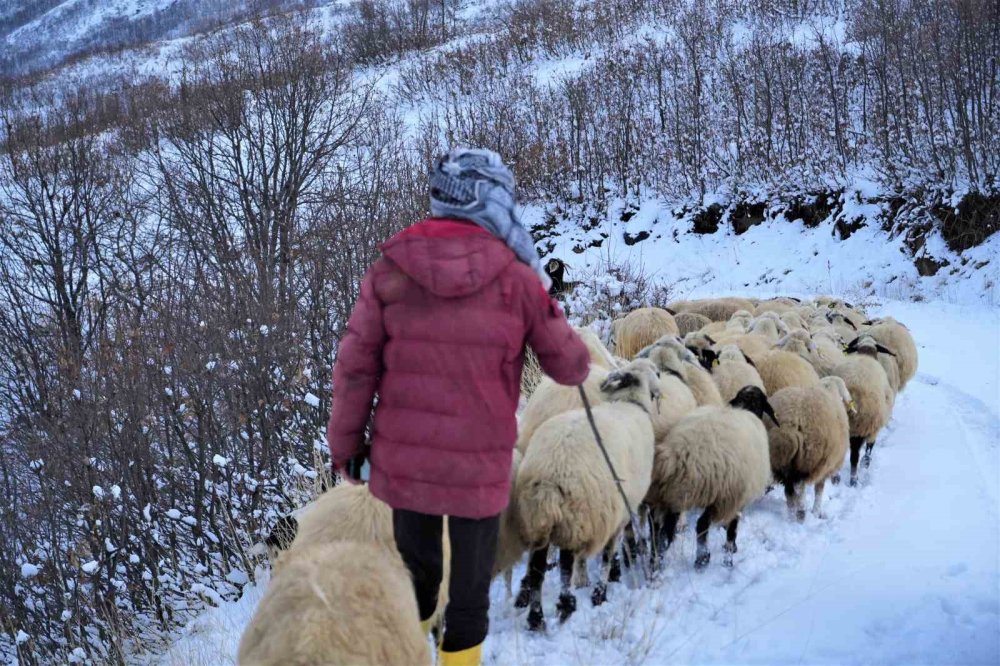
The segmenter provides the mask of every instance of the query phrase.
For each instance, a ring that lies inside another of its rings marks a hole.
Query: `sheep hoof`
[[[556,608],[557,608],[560,623],[564,623],[576,610],[576,597],[571,593],[565,592],[560,595]]]
[[[514,604],[515,608],[522,609],[528,607],[530,600],[530,590],[527,586],[522,584],[522,585],[515,599]]]
[[[804,523],[806,517],[806,513],[804,509],[798,509],[795,514],[796,520],[800,523]]]
[[[813,515],[818,519],[823,520],[827,520],[829,516],[826,512],[821,510],[813,511]]]
[[[540,604],[532,606],[527,618],[528,630],[534,632],[545,632],[546,626],[544,616]]]
[[[732,569],[734,566],[734,560],[732,554],[728,552],[724,554],[722,564],[723,567]]]
[[[862,458],[862,463],[863,465],[866,469],[870,467],[871,463],[871,455],[866,453]]]
[[[774,484],[771,484],[767,486],[765,490],[765,495],[770,493],[773,489],[774,488]]]
[[[849,482],[849,486],[852,487],[857,487],[858,485],[858,481],[857,477],[852,477]]]
[[[710,553],[706,552],[702,552],[697,555],[694,565],[695,569],[699,571],[704,570],[710,562]]]
[[[831,483],[834,485],[839,485],[841,481],[841,477],[840,474],[836,474],[831,477],[830,478]]]
[[[603,583],[599,583],[594,587],[591,598],[592,604],[594,607],[602,605],[607,599],[607,588]]]

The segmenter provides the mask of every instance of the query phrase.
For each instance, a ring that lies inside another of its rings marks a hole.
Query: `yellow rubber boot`
[[[464,650],[453,652],[439,651],[439,657],[438,666],[480,666],[482,653],[482,643]]]

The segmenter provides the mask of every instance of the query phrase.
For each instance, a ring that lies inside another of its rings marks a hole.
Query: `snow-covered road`
[[[860,488],[827,485],[826,521],[809,515],[804,525],[788,522],[780,489],[759,500],[744,515],[734,569],[721,567],[722,530],[711,533],[712,563],[703,574],[693,571],[694,535],[691,527],[669,553],[662,578],[641,589],[611,586],[609,604],[591,609],[588,590],[578,591],[579,611],[562,627],[554,620],[558,580],[552,571],[545,592],[550,633],[540,636],[526,632],[524,613],[510,607],[501,581],[494,584],[491,633],[484,654],[488,664],[845,663],[1000,664],[1000,311],[934,303],[887,303],[881,310],[905,322],[914,333],[920,352],[920,372],[898,399],[890,425],[876,448],[871,468],[862,472]],[[251,589],[240,602],[207,613],[171,651],[165,664],[231,664],[240,632],[260,593]]]

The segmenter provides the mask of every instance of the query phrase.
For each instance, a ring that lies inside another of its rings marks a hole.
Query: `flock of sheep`
[[[849,450],[851,486],[856,485],[862,448],[866,467],[879,432],[887,424],[897,395],[917,371],[917,346],[906,327],[890,317],[871,321],[862,309],[838,299],[821,297],[807,303],[790,297],[765,300],[726,298],[678,302],[664,308],[640,308],[613,322],[609,347],[589,329],[578,330],[591,352],[591,370],[582,388],[593,408],[588,415],[577,388],[558,385],[528,362],[521,388],[528,397],[520,416],[509,506],[502,516],[495,575],[504,572],[510,592],[512,567],[528,553],[528,566],[514,605],[528,608],[528,627],[534,631],[545,628],[541,591],[551,549],[557,549],[561,586],[556,611],[564,622],[577,608],[573,588],[589,586],[587,560],[602,553],[600,579],[592,586],[591,601],[597,606],[607,599],[608,584],[620,579],[623,549],[626,565],[659,568],[686,512],[698,509],[696,569],[709,565],[708,532],[713,523],[726,526],[724,565],[732,566],[741,511],[775,484],[783,485],[791,520],[804,521],[804,486],[814,486],[813,512],[821,518],[824,483],[836,482]],[[274,560],[274,577],[240,643],[241,664],[318,663],[431,663],[428,641],[421,630],[412,586],[393,541],[391,510],[361,486],[340,485],[282,523],[269,540]],[[439,619],[448,598],[446,570],[435,619]],[[605,451],[596,444],[595,427]]]

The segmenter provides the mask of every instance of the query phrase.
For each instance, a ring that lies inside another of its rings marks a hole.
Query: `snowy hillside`
[[[183,36],[233,22],[259,12],[267,13],[300,6],[332,3],[304,3],[292,0],[6,0],[0,6],[0,76],[27,74],[58,65],[68,58],[108,50],[114,50]]]
[[[577,591],[580,610],[562,627],[551,618],[547,635],[533,635],[525,630],[525,612],[514,610],[500,580],[493,584],[490,634],[484,651],[486,664],[788,664],[792,663],[995,664],[1000,658],[1000,390],[1000,313],[993,307],[883,301],[873,312],[896,316],[911,328],[920,352],[919,374],[897,401],[892,420],[857,488],[828,485],[825,521],[810,515],[802,526],[789,521],[780,488],[754,503],[744,515],[740,545],[733,570],[725,569],[714,560],[703,574],[693,569],[693,525],[669,554],[662,577],[639,589],[612,586],[608,605],[590,609],[587,590]],[[241,601],[208,611],[165,656],[149,662],[172,665],[232,664],[241,630],[249,620],[262,589],[248,586]],[[545,585],[546,611],[551,614],[559,591],[554,570]],[[721,529],[712,532],[709,543],[717,550],[723,538]],[[703,261],[721,258],[703,254]]]
[[[0,488],[0,664],[131,662],[166,653],[166,663],[226,663],[267,579],[253,549],[282,515],[312,498],[331,465],[323,434],[331,403],[330,372],[363,276],[385,239],[428,213],[427,170],[434,157],[459,144],[498,150],[516,174],[519,201],[542,256],[562,258],[575,289],[564,300],[570,316],[606,335],[611,316],[640,305],[711,295],[836,295],[910,324],[922,351],[921,371],[901,399],[862,489],[833,488],[827,521],[785,522],[781,493],[771,493],[749,511],[736,569],[693,574],[691,534],[673,552],[663,579],[639,590],[614,589],[610,606],[582,612],[547,636],[529,636],[496,586],[490,663],[948,661],[996,661],[997,586],[998,352],[1000,345],[1000,4],[993,0],[726,0],[0,0]]]

